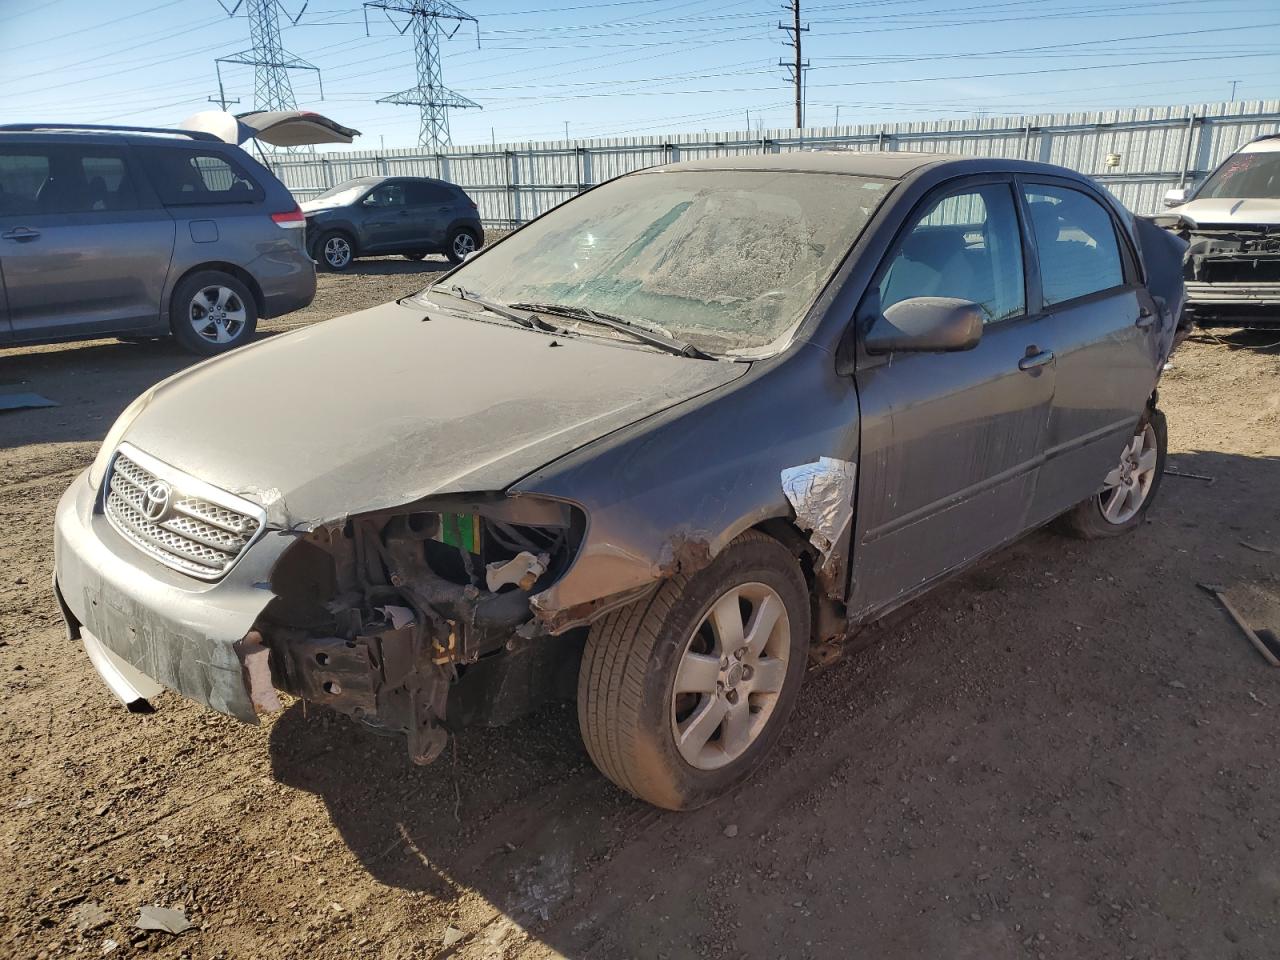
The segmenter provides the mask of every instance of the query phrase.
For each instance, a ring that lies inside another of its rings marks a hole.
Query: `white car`
[[[1175,216],[1174,229],[1189,242],[1184,271],[1188,318],[1202,326],[1280,327],[1280,133],[1252,140],[1224,162],[1195,190],[1177,189],[1166,192],[1165,204],[1172,208],[1161,220]]]

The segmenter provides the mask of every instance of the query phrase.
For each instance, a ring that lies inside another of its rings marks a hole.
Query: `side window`
[[[1048,306],[1122,285],[1124,281],[1123,266],[1114,224],[1106,209],[1094,199],[1079,191],[1056,186],[1030,185],[1024,190],[1038,251],[1044,301]]]
[[[246,173],[229,158],[222,155],[180,148],[148,147],[147,154],[156,188],[163,202],[170,206],[251,202],[261,199],[262,191]]]
[[[37,199],[43,187],[50,180],[50,157],[37,148],[10,148],[0,150],[0,216],[24,215],[40,212]]]
[[[443,184],[427,182],[414,182],[407,185],[408,204],[416,206],[441,205],[453,202],[455,198],[451,189]]]
[[[912,297],[953,297],[975,302],[982,308],[986,324],[1022,315],[1026,311],[1021,237],[1011,189],[1005,184],[989,184],[948,195],[933,203],[915,223],[882,278],[879,289],[882,309]]]
[[[137,209],[138,202],[131,171],[122,151],[109,148],[84,148],[69,146],[57,146],[48,148],[18,148],[0,152],[0,215],[58,214]]]
[[[369,206],[380,208],[399,207],[406,206],[405,189],[403,184],[383,184],[372,191],[363,202]]]

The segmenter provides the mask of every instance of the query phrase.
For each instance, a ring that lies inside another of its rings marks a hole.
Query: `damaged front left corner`
[[[823,456],[816,461],[787,468],[781,472],[781,483],[784,494],[795,511],[797,525],[810,534],[809,541],[822,557],[815,570],[827,594],[838,597],[843,596],[849,532],[853,515],[853,501],[856,485],[856,463]]]

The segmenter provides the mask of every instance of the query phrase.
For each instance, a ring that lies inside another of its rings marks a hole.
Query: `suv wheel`
[[[588,752],[598,768],[623,789],[657,806],[678,810],[700,807],[740,783],[751,773],[777,739],[798,694],[806,664],[810,619],[808,588],[794,556],[776,540],[751,531],[732,542],[707,567],[690,576],[678,573],[646,599],[606,616],[591,627],[580,672],[578,694],[579,719]]]
[[[202,271],[187,277],[174,290],[170,306],[170,318],[173,335],[188,350],[207,357],[246,344],[254,335],[258,318],[256,303],[252,294],[241,281],[227,274],[215,271]]]
[[[454,264],[461,263],[467,255],[478,249],[478,240],[475,234],[468,228],[456,228],[449,235],[446,246],[446,257]]]
[[[1157,493],[1165,466],[1167,451],[1167,427],[1163,412],[1149,407],[1138,426],[1134,436],[1125,444],[1117,465],[1104,477],[1102,490],[1063,515],[1061,526],[1066,533],[1084,539],[1092,539],[1115,536],[1131,531],[1142,523]]]
[[[316,259],[324,269],[336,272],[344,271],[352,264],[355,255],[352,242],[346,234],[338,231],[331,231],[322,234],[316,245]]]

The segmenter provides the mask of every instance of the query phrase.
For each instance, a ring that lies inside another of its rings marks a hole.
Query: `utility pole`
[[[802,34],[809,31],[809,25],[801,26],[800,11],[800,0],[790,0],[782,8],[792,14],[792,23],[779,22],[778,29],[785,32],[788,38],[783,43],[793,49],[794,58],[789,60],[780,60],[778,65],[788,69],[794,86],[795,114],[795,128],[803,128],[804,116],[803,71],[810,66],[802,57]]]
[[[281,11],[291,23],[297,24],[305,10],[305,2],[295,17],[283,7],[282,0],[238,0],[231,6],[220,0],[219,5],[233,18],[242,7],[249,22],[251,49],[230,56],[215,59],[221,101],[229,102],[222,93],[221,64],[232,63],[253,66],[255,77],[254,109],[264,111],[296,110],[296,103],[289,75],[289,70],[312,70],[320,78],[319,68],[286,52],[281,42],[279,18]],[[324,99],[322,82],[319,99]]]
[[[1241,81],[1235,80],[1230,81],[1231,85],[1231,93],[1230,102],[1234,102],[1236,98],[1236,93],[1237,85]]]
[[[448,109],[480,108],[479,104],[445,87],[443,83],[439,40],[453,38],[465,22],[477,23],[476,19],[446,0],[370,0],[363,5],[367,32],[369,8],[380,9],[403,36],[411,27],[414,33],[417,73],[416,87],[378,99],[378,103],[419,106],[420,112],[419,144],[438,152],[451,144]],[[409,15],[409,21],[401,28],[391,17],[392,12]],[[452,22],[451,29],[445,26],[445,22]]]
[[[236,104],[240,103],[239,98],[229,99],[226,96],[221,77],[219,72],[218,81],[219,95],[216,97],[211,96],[207,98],[209,102],[218,104],[221,110],[225,112],[230,104]]]
[[[569,121],[565,120],[564,122],[564,138],[567,144],[569,140]]]

